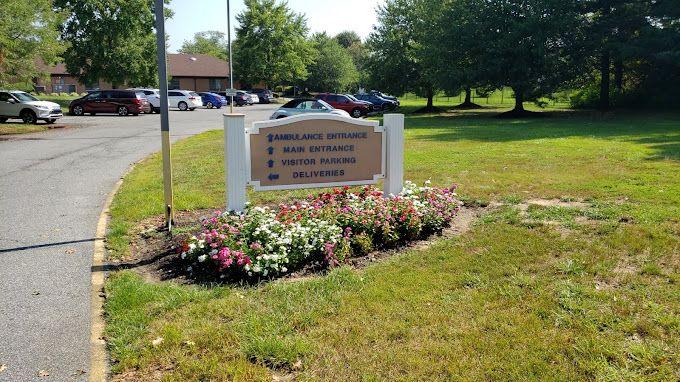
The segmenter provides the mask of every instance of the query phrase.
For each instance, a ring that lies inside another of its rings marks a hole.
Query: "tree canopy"
[[[196,32],[192,41],[185,40],[179,50],[180,53],[193,54],[204,54],[219,58],[224,60],[228,60],[228,43],[225,38],[225,34],[223,32],[215,31]]]
[[[235,17],[240,24],[236,29],[236,40],[233,44],[234,58],[234,75],[244,84],[255,84],[262,82],[268,87],[306,79],[308,75],[307,67],[313,60],[313,53],[310,45],[306,38],[308,30],[304,16],[293,12],[287,7],[286,3],[277,4],[276,0],[245,0],[246,9]]]
[[[63,50],[63,46],[58,40],[58,26],[62,21],[62,15],[52,11],[52,1],[48,0],[6,0],[2,3],[0,15],[0,87],[6,87],[15,82],[29,82],[32,78],[44,75],[41,68],[37,65],[40,60],[46,64],[52,64]]]
[[[70,13],[61,30],[61,38],[69,44],[63,56],[68,71],[83,83],[94,83],[101,79],[109,82],[116,86],[124,85],[149,86],[157,83],[156,45],[154,27],[153,0],[116,0],[102,1],[80,0],[54,0],[55,8]]]
[[[314,62],[308,66],[309,75],[305,83],[307,88],[314,91],[331,91],[342,92],[349,91],[352,85],[357,83],[359,76],[351,56],[348,51],[344,49],[336,39],[330,37],[324,33],[312,35],[312,46],[315,52]]]

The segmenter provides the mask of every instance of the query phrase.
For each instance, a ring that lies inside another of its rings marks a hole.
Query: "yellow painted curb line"
[[[95,236],[94,249],[92,262],[91,293],[90,309],[91,317],[90,350],[90,367],[89,382],[106,382],[108,378],[108,355],[104,338],[105,323],[103,313],[104,296],[106,251],[105,246],[105,239],[109,213],[112,202],[115,195],[122,184],[125,176],[134,168],[135,163],[128,168],[126,172],[116,183],[106,199],[97,224]]]

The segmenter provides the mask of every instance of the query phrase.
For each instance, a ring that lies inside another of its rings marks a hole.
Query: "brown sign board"
[[[376,121],[355,120],[340,116],[330,115],[301,115],[278,120],[254,123],[252,128],[246,130],[246,146],[248,161],[248,183],[258,190],[268,190],[372,184],[384,177],[385,167],[385,141],[384,128]]]

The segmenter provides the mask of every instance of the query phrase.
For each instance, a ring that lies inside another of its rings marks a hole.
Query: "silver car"
[[[269,119],[277,119],[307,113],[329,113],[351,118],[349,114],[346,111],[334,108],[330,105],[322,100],[301,98],[302,99],[295,99],[288,102],[275,111]]]

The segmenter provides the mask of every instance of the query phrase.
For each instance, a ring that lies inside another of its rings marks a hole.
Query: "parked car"
[[[238,95],[238,94],[233,97],[235,106],[241,106],[245,105],[249,102],[250,98],[249,96],[242,94]],[[225,96],[226,100],[226,105],[229,105],[232,97],[228,96],[226,96],[226,92],[224,91],[220,91],[215,93],[221,96]]]
[[[151,107],[151,112],[160,113],[160,98],[159,89],[132,88],[127,90],[133,90],[138,92],[142,92],[149,103]]]
[[[352,100],[345,95],[329,93],[321,93],[317,95],[316,94],[315,98],[322,100],[329,104],[333,107],[337,109],[341,109],[349,113],[352,117],[357,118],[367,115],[370,110],[366,104],[362,102],[357,102]]]
[[[35,124],[39,120],[43,120],[50,124],[56,122],[57,119],[62,117],[63,115],[60,105],[56,103],[47,101],[42,101],[25,92],[19,91],[0,91],[0,123],[5,123],[8,119],[21,118],[25,124]]]
[[[197,92],[200,96],[202,101],[202,105],[209,109],[216,108],[220,108],[228,103],[226,97],[214,93],[208,92]]]
[[[343,94],[350,99],[355,102],[362,103],[364,103],[368,108],[369,112],[374,111],[378,111],[381,109],[380,108],[375,106],[372,102],[365,100],[361,100],[357,98],[350,94]]]
[[[238,96],[239,95],[248,97],[246,104],[250,106],[256,103],[259,103],[259,98],[257,95],[249,93],[249,92],[241,90],[239,90],[236,92]]]
[[[199,94],[193,91],[185,90],[168,90],[168,99],[169,107],[177,108],[182,111],[190,110],[192,111],[199,107],[203,106],[203,103]]]
[[[383,93],[378,90],[372,90],[368,93],[371,94],[373,94],[386,99],[392,100],[396,102],[397,106],[399,106],[399,101],[396,97],[387,95]]]
[[[122,116],[133,115],[137,115],[141,113],[151,113],[151,107],[143,92],[131,90],[104,90],[100,91],[94,91],[83,97],[70,101],[69,110],[72,115],[81,116],[87,113],[94,115],[101,113],[116,113]]]
[[[350,114],[343,110],[333,108],[332,106],[322,100],[310,98],[298,98],[300,99],[295,99],[288,102],[275,111],[269,119],[278,119],[300,114],[311,113],[327,113],[334,114],[350,118]]]
[[[271,103],[274,99],[274,96],[272,91],[267,89],[263,89],[255,88],[248,91],[252,94],[253,94],[257,95],[259,99],[259,103],[267,104]]]
[[[355,97],[360,100],[368,101],[374,104],[378,110],[392,110],[396,109],[398,105],[396,101],[388,99],[383,98],[375,94],[354,94]]]

